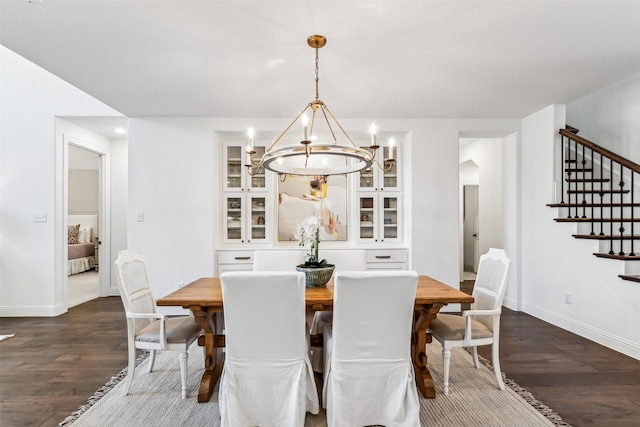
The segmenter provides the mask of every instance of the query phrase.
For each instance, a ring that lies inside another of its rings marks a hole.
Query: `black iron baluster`
[[[587,187],[586,178],[586,162],[585,153],[586,147],[581,144],[582,150],[581,160],[582,170],[582,201],[581,203],[583,208],[583,212],[582,219],[588,218],[586,216],[586,191],[587,193],[586,185]]]
[[[595,226],[594,221],[595,189],[595,175],[593,167],[594,163],[594,152],[591,148],[591,167],[592,171],[591,176],[590,193],[591,215],[590,213],[591,219],[591,230],[590,235],[595,235],[594,228]]]
[[[609,254],[614,256],[615,252],[613,251],[614,227],[614,220],[613,222],[614,214],[614,209],[613,196],[614,192],[613,185],[614,172],[613,165],[613,160],[609,158],[610,162],[610,174],[611,186],[609,190],[610,210],[610,249]]]
[[[624,179],[624,174],[623,176],[624,169],[622,164],[620,164],[620,180],[619,184],[620,190],[620,199],[619,197],[620,205],[620,225],[619,229],[620,235],[620,250],[618,255],[622,256],[625,255],[623,248],[623,234],[625,230],[624,225],[624,210],[623,212],[624,207],[623,192],[625,184]]]
[[[564,161],[565,155],[565,139],[564,135],[561,135],[561,164],[560,162],[561,170],[561,200],[560,204],[564,204],[564,182],[565,180],[564,175],[565,175],[564,171],[565,159]]]
[[[574,194],[576,214],[575,213],[574,218],[579,218],[578,213],[578,142],[573,140],[573,160],[576,167],[572,169],[574,170],[576,175],[573,187],[573,194]],[[571,169],[571,167],[568,168]],[[571,178],[571,176],[568,177]]]
[[[630,251],[629,256],[636,256],[634,252],[634,218],[635,220],[634,211],[634,192],[635,194],[634,178],[635,172],[631,169],[631,181],[630,185],[631,189],[631,215],[630,213],[631,221],[631,228],[630,247]]]
[[[603,214],[604,204],[604,181],[601,181],[600,184],[600,235],[604,237],[604,222],[603,218],[604,212]],[[603,173],[603,164],[604,160],[602,154],[600,154],[600,178],[602,179],[604,178]]]

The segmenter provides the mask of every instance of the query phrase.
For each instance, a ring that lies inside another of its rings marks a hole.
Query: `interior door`
[[[468,271],[477,272],[479,257],[479,210],[478,206],[479,194],[479,185],[464,185],[464,202],[463,225],[464,263],[464,271]]]

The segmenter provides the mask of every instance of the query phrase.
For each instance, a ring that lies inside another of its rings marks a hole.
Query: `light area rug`
[[[147,373],[147,363],[140,358],[129,396],[122,396],[124,371],[114,378],[91,398],[88,403],[62,422],[59,426],[88,427],[111,426],[220,426],[217,386],[209,402],[197,403],[197,394],[203,363],[202,349],[194,345],[189,352],[188,399],[180,398],[180,381],[178,357],[176,353],[162,352],[157,355],[153,373]],[[442,361],[440,345],[436,342],[427,345],[429,365],[436,388],[436,399],[426,399],[420,396],[420,426],[514,427],[567,425],[551,410],[537,401],[528,393],[508,379],[506,391],[499,390],[493,371],[483,364],[479,369],[475,369],[471,355],[461,349],[453,349],[450,376],[450,394],[445,396],[442,390]],[[318,415],[307,414],[305,426],[310,427],[326,426],[325,413],[323,409]]]

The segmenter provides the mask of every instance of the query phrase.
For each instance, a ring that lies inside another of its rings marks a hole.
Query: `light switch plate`
[[[33,222],[47,222],[47,213],[45,212],[34,212],[33,215]]]

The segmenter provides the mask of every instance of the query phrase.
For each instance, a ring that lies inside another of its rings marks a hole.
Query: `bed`
[[[96,266],[95,249],[96,241],[98,234],[98,214],[86,214],[82,215],[74,214],[68,214],[68,275],[78,274],[92,269]]]

